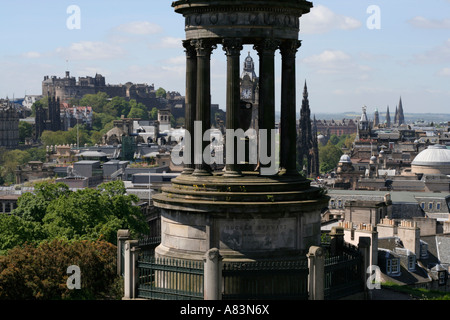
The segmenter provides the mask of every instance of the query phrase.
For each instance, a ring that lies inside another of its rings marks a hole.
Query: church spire
[[[399,105],[398,110],[398,125],[404,124],[404,115],[402,103],[402,98],[400,97]]]
[[[391,127],[391,121],[389,109],[389,106],[387,106],[386,117],[386,124],[387,128]]]
[[[308,93],[306,79],[305,81],[303,95],[304,98],[307,98],[308,97]]]

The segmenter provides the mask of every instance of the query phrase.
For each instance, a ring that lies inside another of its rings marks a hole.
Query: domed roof
[[[342,155],[339,161],[341,163],[351,163],[351,159],[347,154],[343,154],[345,155]]]
[[[446,166],[450,165],[450,149],[443,145],[431,145],[426,149],[419,153],[415,158],[412,163],[412,165],[421,166]]]

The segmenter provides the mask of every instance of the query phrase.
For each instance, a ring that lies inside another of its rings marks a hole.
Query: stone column
[[[204,257],[204,300],[221,300],[222,298],[221,292],[222,284],[222,271],[221,264],[222,258],[217,248],[208,250]]]
[[[275,128],[275,66],[274,55],[279,45],[279,41],[271,39],[267,39],[255,45],[254,48],[258,53],[260,66],[259,67],[260,72],[259,79],[259,95],[258,126],[259,130],[263,129],[267,130],[267,141],[259,141],[259,147],[261,151],[261,144],[263,143],[267,145],[268,155],[270,158],[271,144],[275,143],[271,138],[271,130]],[[264,164],[259,161],[258,162],[261,171],[261,167],[270,167],[270,164]]]
[[[307,255],[308,259],[309,273],[309,285],[308,283],[309,291],[309,300],[324,300],[324,285],[325,263],[325,259],[323,249],[320,247],[315,246],[311,246]]]
[[[368,277],[370,276],[367,272],[368,269],[371,265],[370,260],[371,262],[371,239],[368,237],[361,237],[359,238],[358,249],[361,254],[362,258],[361,268],[362,267],[361,273],[362,277],[361,281],[364,283],[364,293],[367,299],[369,293],[367,283]]]
[[[344,244],[344,228],[342,227],[333,227],[330,233],[330,254],[333,256],[338,256],[343,254]]]
[[[186,132],[184,140],[185,145],[183,154],[184,158],[184,168],[182,174],[192,174],[194,170],[194,154],[193,145],[194,123],[196,116],[197,73],[197,57],[195,47],[191,46],[191,41],[183,41],[183,45],[186,53],[186,83],[185,106],[185,126]]]
[[[137,264],[137,251],[140,249],[137,247],[138,241],[136,240],[127,240],[125,243],[125,254],[124,277],[124,299],[132,299],[136,298],[136,291],[138,283],[137,284],[138,279]]]
[[[301,44],[300,40],[289,40],[283,42],[280,47],[280,50],[282,58],[282,77],[281,100],[280,136],[280,165],[283,174],[292,175],[299,175],[296,166],[297,159],[296,142],[297,133],[296,126],[296,53]]]
[[[129,240],[130,236],[130,232],[129,230],[120,229],[117,233],[117,274],[121,276],[124,272],[124,265],[125,259],[122,260],[122,258],[125,254],[124,249],[125,251],[125,241]]]
[[[238,162],[237,151],[237,142],[234,135],[235,130],[239,128],[240,89],[240,53],[243,48],[241,39],[224,39],[223,44],[223,48],[226,53],[227,59],[227,82],[226,105],[226,167],[224,176],[241,176],[240,166]]]
[[[202,39],[198,40],[192,40],[191,43],[195,48],[197,53],[197,80],[196,103],[196,120],[201,126],[201,130],[194,130],[193,142],[194,144],[194,149],[195,169],[192,175],[199,176],[207,176],[211,175],[211,166],[204,160],[203,151],[210,145],[209,137],[205,136],[206,131],[211,128],[210,114],[211,112],[211,89],[210,60],[212,51],[216,48],[216,44],[210,40],[206,39]],[[204,139],[208,141],[203,141]]]

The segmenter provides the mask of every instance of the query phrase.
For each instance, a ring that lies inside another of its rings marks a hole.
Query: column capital
[[[182,44],[185,49],[186,54],[187,58],[191,58],[196,57],[196,53],[197,54],[195,46],[194,47],[191,40],[184,40],[183,39]]]
[[[279,48],[281,41],[273,39],[265,39],[255,44],[253,48],[257,51],[258,55],[265,54],[274,54],[275,51]]]
[[[195,49],[197,53],[197,56],[207,56],[211,54],[213,50],[217,49],[217,43],[210,39],[199,39],[197,40],[191,40],[190,43]]]
[[[226,55],[231,56],[235,56],[240,55],[240,53],[243,49],[243,43],[242,39],[238,38],[226,38],[222,40],[223,49],[226,53]]]
[[[280,51],[282,56],[295,56],[295,55],[300,47],[301,45],[301,40],[285,40],[287,41],[283,41],[280,46]]]

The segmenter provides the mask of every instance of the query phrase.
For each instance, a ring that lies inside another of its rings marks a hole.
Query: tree
[[[328,172],[334,170],[336,167],[342,155],[342,153],[341,149],[334,145],[329,141],[326,146],[319,146],[319,153],[320,171],[323,172]]]
[[[126,101],[125,98],[121,97],[114,97],[105,105],[103,109],[103,113],[109,114],[115,117],[127,116],[131,108],[129,102]]]
[[[41,228],[40,224],[32,221],[27,221],[15,215],[0,214],[0,256],[5,254],[11,249],[17,246],[22,245],[27,242],[32,243],[38,243],[44,239],[45,239],[45,234]]]
[[[148,118],[148,112],[140,108],[134,107],[133,109],[132,107],[127,117],[130,118],[139,118],[143,120],[147,120]]]
[[[93,121],[92,126],[93,130],[99,131],[103,129],[107,123],[108,124],[110,122],[115,120],[119,118],[106,113],[95,113],[94,111],[93,117]]]
[[[157,120],[158,118],[158,109],[155,107],[154,106],[150,112],[150,120]]]
[[[104,112],[104,110],[103,110],[105,106],[108,102],[108,98],[109,98],[107,94],[103,92],[99,92],[96,94],[88,94],[84,95],[82,99],[80,99],[79,104],[82,106],[90,106],[94,112],[99,113]]]
[[[21,228],[26,227],[27,232],[14,243],[22,241],[34,241],[32,237],[27,239],[26,235],[39,235],[38,240],[66,239],[71,240],[92,240],[103,239],[116,245],[116,235],[118,229],[128,229],[136,236],[149,230],[140,208],[135,204],[140,200],[134,195],[127,195],[122,181],[112,181],[101,185],[96,189],[87,188],[71,192],[65,184],[57,183],[43,182],[36,184],[34,193],[25,193],[19,198],[17,207],[12,214],[19,220],[7,221],[10,230],[4,234],[20,233]],[[0,249],[5,250],[13,248],[4,244]]]
[[[122,289],[116,285],[121,278],[116,274],[117,265],[116,261],[117,247],[104,241],[74,241],[55,240],[43,242],[39,245],[27,244],[23,246],[18,246],[11,250],[4,256],[0,256],[0,300],[49,300],[72,299],[120,299],[123,295]],[[69,266],[74,265],[80,268],[81,276],[81,288],[77,290],[70,290],[67,285],[69,276],[67,272]]]
[[[159,87],[156,91],[156,97],[158,98],[162,98],[160,97],[165,98],[166,96],[166,91],[165,89],[160,87],[160,89]]]
[[[24,121],[20,121],[19,124],[19,138],[20,142],[24,143],[26,138],[31,138],[32,136],[33,128],[32,124],[29,123]]]

